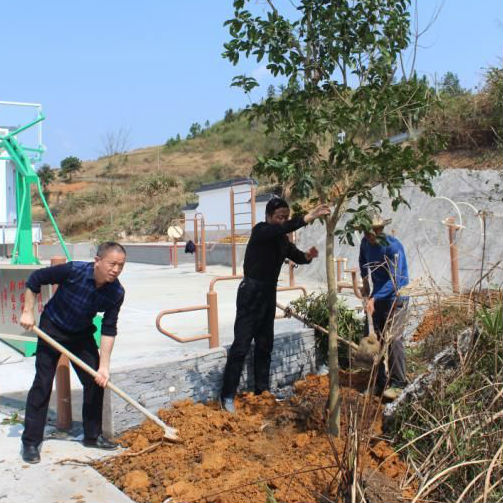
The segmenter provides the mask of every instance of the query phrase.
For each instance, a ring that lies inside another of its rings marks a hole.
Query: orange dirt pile
[[[483,289],[479,292],[474,292],[457,296],[448,297],[437,305],[433,306],[428,309],[413,335],[412,340],[418,342],[442,331],[446,332],[457,327],[468,326],[473,317],[474,310],[483,306],[490,308],[502,303],[502,295],[500,291]]]
[[[368,501],[378,502],[403,501],[411,498],[414,491],[401,488],[407,469],[389,445],[377,436],[381,433],[379,405],[374,397],[366,400],[366,413],[362,414],[365,397],[354,389],[341,388],[343,407],[341,418],[342,434],[331,443],[325,432],[324,410],[328,392],[328,377],[312,376],[295,384],[296,393],[291,399],[279,402],[268,392],[260,396],[245,394],[237,400],[237,414],[233,415],[220,410],[215,403],[207,405],[186,401],[175,403],[172,409],[159,411],[162,420],[178,429],[183,442],[179,444],[163,443],[148,452],[141,451],[162,439],[161,429],[149,422],[125,433],[119,441],[130,450],[125,453],[93,464],[98,471],[137,502],[161,503],[165,501],[184,502],[196,501],[222,503],[260,502],[266,500],[266,484],[279,502],[306,502],[323,500],[322,495],[334,499],[341,494],[341,482],[344,478],[337,463],[347,463],[349,417],[365,417],[358,428],[362,441],[358,456],[362,484]],[[348,375],[341,375],[342,381],[347,380]]]
[[[442,320],[441,313],[439,309],[433,308],[427,311],[424,316],[413,335],[412,340],[417,342],[425,339],[434,333],[438,327]]]

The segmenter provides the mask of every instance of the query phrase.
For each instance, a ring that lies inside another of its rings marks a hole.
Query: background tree
[[[331,204],[334,210],[325,220],[326,236],[326,266],[329,312],[329,366],[330,372],[329,431],[338,436],[340,429],[340,398],[338,381],[337,314],[337,295],[334,265],[334,242],[336,235],[352,243],[352,233],[357,227],[370,228],[369,211],[379,209],[380,202],[374,199],[373,188],[381,184],[386,187],[395,209],[405,201],[401,191],[405,183],[413,182],[426,192],[432,194],[431,178],[436,174],[436,166],[429,158],[431,147],[424,137],[416,139],[415,130],[434,93],[413,75],[407,81],[405,76],[396,83],[401,54],[410,43],[409,0],[299,0],[295,17],[280,13],[272,0],[267,0],[267,14],[256,16],[246,8],[247,0],[234,0],[234,17],[226,22],[231,38],[224,46],[223,56],[236,65],[242,55],[268,61],[266,67],[273,76],[280,76],[288,82],[275,99],[269,98],[251,106],[247,112],[254,120],[260,119],[266,123],[267,133],[276,133],[284,146],[278,153],[270,157],[259,158],[255,170],[257,174],[268,175],[293,195]],[[397,121],[411,133],[411,139],[405,144],[394,144],[382,137],[386,121]],[[239,74],[232,82],[248,93],[259,84],[255,79]],[[351,216],[342,228],[337,227],[345,212]],[[356,200],[356,206],[348,208],[350,199]]]
[[[224,114],[224,122],[229,123],[227,122],[231,122],[234,119],[235,115],[233,109],[231,108],[229,109],[227,109]]]
[[[107,163],[105,167],[105,173],[110,176],[115,166],[126,162],[127,156],[126,154],[130,147],[130,130],[126,128],[120,128],[116,131],[110,131],[104,134],[101,139],[102,145],[102,155],[107,158]]]
[[[44,196],[47,200],[49,193],[48,186],[54,181],[55,177],[55,172],[51,168],[49,164],[44,164],[38,169],[37,173],[41,183]]]
[[[192,139],[195,138],[201,134],[202,130],[202,128],[200,124],[196,122],[194,123],[192,123],[189,129],[189,133],[187,136],[188,139]]]
[[[449,71],[444,75],[440,84],[440,91],[446,95],[451,96],[458,96],[467,92],[461,87],[458,75],[454,73]]]
[[[82,167],[81,160],[74,156],[69,156],[62,160],[60,164],[61,169],[60,172],[60,177],[66,181],[71,182],[73,174],[79,171]]]

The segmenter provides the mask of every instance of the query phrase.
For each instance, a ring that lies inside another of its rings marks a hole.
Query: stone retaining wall
[[[143,364],[136,364],[113,371],[112,381],[155,414],[161,408],[169,407],[172,402],[188,398],[204,402],[216,399],[220,392],[228,345],[179,360],[171,360],[167,358],[152,360]],[[299,328],[276,337],[271,361],[271,389],[276,390],[289,386],[299,379],[316,370],[316,357],[314,341],[314,330],[302,327],[299,323]],[[103,426],[105,435],[113,436],[139,424],[145,419],[143,415],[119,397],[107,390],[105,394]],[[253,389],[253,351],[246,360],[240,387],[241,390]]]

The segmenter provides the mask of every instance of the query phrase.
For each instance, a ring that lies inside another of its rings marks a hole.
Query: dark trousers
[[[255,393],[259,394],[269,389],[271,354],[273,348],[274,330],[274,322],[276,307],[276,283],[263,283],[246,277],[240,284],[238,289],[236,305],[237,310],[234,328],[234,341],[230,348],[224,373],[222,397],[233,397],[236,393],[240,379],[245,359],[253,339],[255,343],[254,350],[254,371]]]
[[[387,350],[388,358],[389,386],[396,387],[402,388],[406,386],[406,370],[405,353],[403,344],[402,335],[406,319],[407,303],[398,303],[391,299],[375,299],[375,310],[372,319],[373,319],[374,329],[379,340],[388,342],[388,346]],[[388,382],[384,361],[381,361],[378,368],[376,383],[377,387],[383,389]],[[368,324],[366,321],[364,333],[368,336]]]
[[[24,431],[22,435],[22,444],[39,446],[43,439],[43,435],[54,378],[58,361],[61,354],[42,340],[38,339],[35,363],[36,373],[32,386],[28,394],[26,405]],[[78,367],[72,364],[83,386],[83,404],[82,411],[84,434],[85,438],[94,439],[100,435],[102,430],[102,413],[104,390],[94,382],[94,378]],[[99,353],[92,333],[82,334],[69,334],[60,330],[45,317],[41,317],[40,328],[95,370],[99,367]]]

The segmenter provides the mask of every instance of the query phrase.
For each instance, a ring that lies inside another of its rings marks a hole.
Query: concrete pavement
[[[31,503],[65,503],[71,501],[82,503],[119,503],[132,501],[89,467],[56,464],[61,460],[69,458],[83,460],[98,458],[106,452],[84,448],[79,442],[82,394],[76,374],[72,370],[71,377],[74,436],[59,439],[54,432],[55,406],[55,392],[51,400],[46,438],[42,447],[42,463],[28,466],[20,457],[21,424],[0,424],[0,503],[27,501]],[[112,380],[113,369],[169,356],[174,360],[208,349],[208,341],[181,344],[163,335],[155,328],[156,313],[164,309],[206,304],[206,295],[212,278],[231,274],[230,268],[222,266],[209,266],[206,274],[195,273],[193,264],[183,264],[178,267],[128,263],[120,279],[126,290],[126,295],[119,319],[118,335],[112,357]],[[0,420],[23,415],[26,396],[34,376],[34,358],[25,358],[0,341]],[[234,280],[218,283],[216,287],[218,293],[220,344],[227,344],[232,341],[236,293],[239,281]],[[205,310],[174,315],[165,319],[162,325],[183,337],[207,333],[207,316]],[[299,295],[299,291],[278,293],[278,300],[285,303]],[[298,322],[293,320],[276,320],[277,332]],[[284,273],[279,284],[287,285],[287,277]],[[313,283],[305,286],[312,290],[318,286]]]

